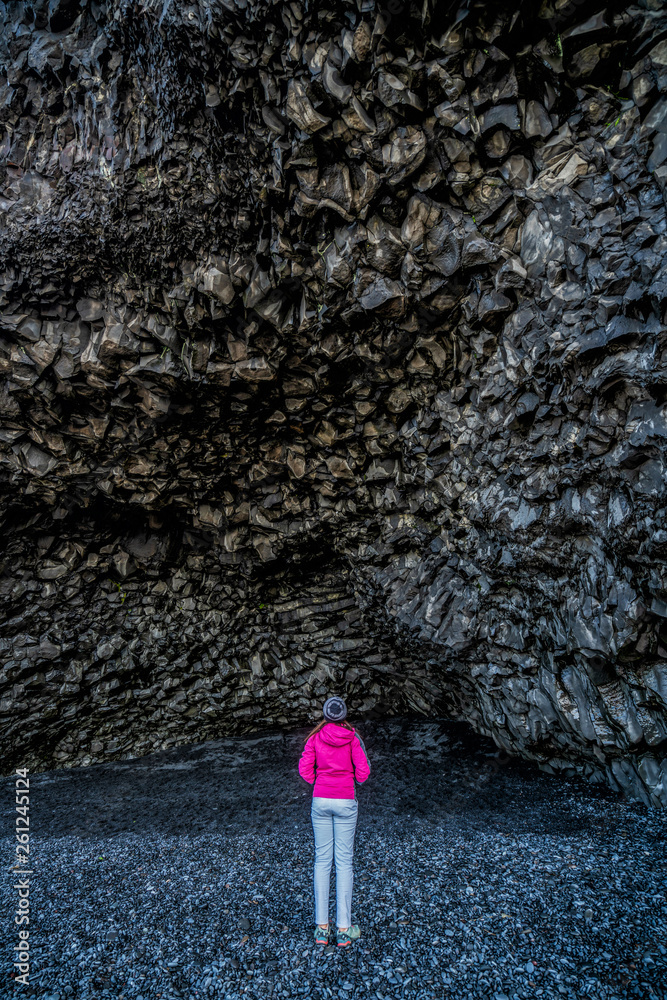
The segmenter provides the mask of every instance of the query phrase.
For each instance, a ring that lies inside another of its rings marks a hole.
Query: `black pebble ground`
[[[605,788],[546,775],[530,765],[507,757],[462,724],[401,718],[360,725],[372,764],[371,780],[360,788],[352,919],[361,925],[362,937],[348,949],[315,946],[313,939],[311,792],[296,770],[305,731],[208,742],[123,762],[35,774],[30,781],[31,849],[31,986],[14,984],[11,928],[3,951],[0,996],[49,1000],[183,1000],[285,997],[386,998],[508,998],[657,998],[667,997],[667,871],[664,816]],[[9,875],[2,882],[3,912],[10,916],[17,905],[12,880],[14,784],[12,777],[1,779],[3,834]],[[335,921],[333,872],[330,917]]]

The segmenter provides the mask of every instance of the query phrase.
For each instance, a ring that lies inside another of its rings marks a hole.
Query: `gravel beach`
[[[12,887],[14,778],[0,779],[5,878],[1,887],[5,927],[0,997],[30,996],[45,1000],[148,1000],[287,997],[454,998],[663,998],[667,996],[667,874],[665,816],[606,788],[550,776],[523,762],[508,758],[461,723],[404,717],[359,725],[373,769],[369,781],[360,787],[352,918],[362,926],[362,938],[347,950],[313,945],[311,793],[295,769],[307,730],[214,741],[122,762],[34,774],[30,779],[31,881],[30,988],[13,983],[14,912],[18,893]],[[335,918],[333,871],[330,916]]]

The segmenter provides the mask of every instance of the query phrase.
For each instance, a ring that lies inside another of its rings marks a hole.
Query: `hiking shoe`
[[[318,926],[316,926],[314,933],[314,939],[316,944],[325,945],[329,945],[330,932],[330,928],[323,929]]]
[[[347,947],[351,944],[353,940],[357,940],[361,934],[359,925],[356,924],[352,925],[345,931],[338,929],[337,934],[337,945],[340,947]]]

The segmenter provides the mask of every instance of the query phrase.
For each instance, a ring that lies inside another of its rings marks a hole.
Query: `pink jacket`
[[[299,774],[310,784],[314,784],[313,797],[355,799],[355,780],[360,783],[366,781],[370,773],[370,765],[363,741],[356,731],[335,723],[326,723],[320,731],[309,738],[306,743],[299,762]]]

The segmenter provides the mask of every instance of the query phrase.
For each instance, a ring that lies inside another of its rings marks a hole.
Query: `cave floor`
[[[372,766],[371,778],[358,791],[353,920],[362,926],[362,938],[347,950],[313,945],[311,790],[296,773],[305,730],[218,740],[169,750],[144,758],[34,774],[30,779],[31,880],[30,986],[21,993],[42,1000],[203,998],[326,997],[414,998],[653,997],[667,997],[667,876],[665,817],[604,787],[546,775],[530,764],[506,757],[465,725],[449,721],[396,718],[359,725]],[[7,858],[13,858],[13,777],[0,778],[3,841]],[[4,949],[0,997],[14,996],[13,952]],[[4,913],[14,913],[17,901],[8,859],[2,890]],[[335,919],[333,877],[330,917]],[[13,923],[6,937],[13,947]]]

